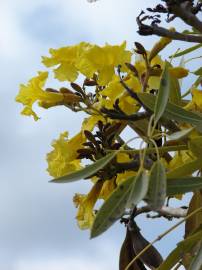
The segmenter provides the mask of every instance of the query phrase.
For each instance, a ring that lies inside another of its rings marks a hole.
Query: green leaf
[[[197,114],[193,113],[194,112],[187,111],[181,107],[174,104],[170,102],[168,102],[164,112],[163,115],[163,117],[174,120],[184,123],[188,123],[196,126],[197,130],[202,132],[202,117]],[[138,93],[138,96],[140,99],[145,105],[149,110],[154,111],[156,97],[154,95],[146,93]]]
[[[202,44],[197,44],[199,45],[195,45],[189,48],[178,53],[174,55],[169,56],[169,58],[174,58],[179,57],[183,55],[187,54],[198,49],[198,48],[202,47]]]
[[[67,183],[76,181],[89,177],[94,174],[98,171],[104,167],[115,157],[118,152],[118,151],[111,153],[93,163],[94,164],[89,165],[82,169],[73,173],[51,180],[50,182],[57,183]]]
[[[199,249],[199,252],[198,250],[197,254],[193,259],[190,265],[188,270],[201,270],[202,266],[202,242]]]
[[[169,65],[167,61],[166,60],[164,69],[161,77],[160,86],[158,92],[157,97],[155,101],[154,114],[154,118],[157,123],[159,119],[160,119],[163,114],[167,104],[169,96],[170,90],[170,86],[171,86],[170,82],[170,78],[169,69],[168,71]]]
[[[165,169],[161,161],[156,161],[153,165],[151,169],[149,180],[149,184],[148,199],[148,203],[151,207],[152,209],[156,210],[162,207],[165,201],[166,195],[166,176]]]
[[[201,83],[202,79],[202,75],[200,76],[199,76],[196,80],[193,85],[193,87],[197,88]]]
[[[178,178],[171,178],[167,180],[167,196],[173,196],[179,194],[183,194],[189,192],[195,191],[201,189],[202,189],[202,177],[182,177]]]
[[[148,189],[149,180],[145,170],[139,171],[135,178],[135,181],[132,182],[130,193],[127,202],[127,208],[131,208],[130,207],[135,205],[139,202],[146,196]]]
[[[105,231],[117,221],[123,214],[129,203],[129,202],[133,202],[135,205],[141,201],[144,197],[147,192],[148,184],[147,185],[148,180],[144,171],[136,176],[130,177],[125,181],[119,185],[109,198],[105,201],[96,215],[91,231],[91,239],[101,234]],[[142,184],[141,182],[142,179]]]
[[[198,76],[202,75],[202,67],[201,67],[194,72],[195,75],[200,75]]]
[[[191,250],[194,245],[199,241],[201,240],[202,235],[202,231],[199,231],[199,232],[187,238],[179,243],[178,243],[177,247],[173,250],[161,265],[158,269],[159,270],[169,270],[173,267],[182,259],[184,254],[190,250]]]
[[[167,136],[169,140],[170,141],[174,141],[183,139],[187,137],[191,132],[191,130],[192,132],[194,128],[193,127],[191,128],[185,129],[175,132],[170,135],[167,135]]]

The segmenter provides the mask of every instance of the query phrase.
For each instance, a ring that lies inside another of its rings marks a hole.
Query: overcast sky
[[[80,183],[59,186],[47,182],[51,179],[46,172],[45,154],[50,150],[51,141],[64,131],[69,129],[71,136],[79,131],[82,116],[70,112],[61,107],[48,110],[40,110],[41,121],[34,122],[31,118],[20,116],[21,106],[14,101],[20,83],[25,83],[40,70],[45,69],[40,63],[41,55],[47,55],[50,47],[55,48],[84,41],[101,44],[105,42],[113,44],[120,44],[125,39],[131,49],[134,41],[142,41],[148,50],[157,38],[153,37],[138,37],[135,19],[140,10],[159,2],[152,0],[137,1],[131,0],[102,0],[91,4],[84,0],[37,0],[33,1],[21,0],[1,0],[0,7],[0,58],[1,62],[0,113],[1,125],[0,140],[1,150],[0,161],[1,165],[0,176],[1,181],[0,198],[0,269],[9,270],[78,270],[82,269],[95,270],[118,270],[118,254],[123,237],[124,228],[117,224],[105,234],[93,240],[89,240],[89,232],[78,230],[75,219],[76,211],[72,202],[72,197],[75,192],[85,193],[90,187],[86,184]],[[163,222],[153,221],[149,224],[142,219],[138,221],[142,224],[144,235],[151,240],[171,225]],[[181,239],[182,235],[182,228],[172,233],[172,239],[166,238],[163,243],[158,245],[164,257],[175,245],[174,238]],[[178,43],[168,50],[167,55],[179,47]]]

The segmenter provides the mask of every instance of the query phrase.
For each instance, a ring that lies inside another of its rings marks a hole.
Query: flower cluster
[[[122,131],[128,126],[150,147],[152,142],[147,139],[151,110],[138,95],[144,93],[155,97],[162,86],[162,74],[165,69],[166,62],[160,58],[159,53],[172,41],[167,38],[161,38],[149,53],[141,44],[136,43],[136,49],[131,51],[126,49],[126,42],[115,46],[107,44],[102,47],[83,42],[77,45],[64,47],[57,49],[50,49],[50,57],[42,57],[42,62],[49,71],[53,68],[55,79],[66,84],[58,90],[45,86],[49,75],[48,71],[39,72],[37,76],[31,79],[27,85],[21,85],[16,101],[22,103],[24,107],[21,113],[27,116],[32,116],[36,121],[40,118],[33,109],[33,104],[37,101],[39,106],[46,109],[56,106],[63,106],[75,112],[82,111],[86,112],[87,116],[84,120],[80,130],[75,136],[69,139],[67,132],[62,133],[52,144],[53,150],[47,154],[48,172],[55,179],[68,175],[84,168],[82,161],[86,159],[93,163],[106,156],[111,151],[120,150],[122,146],[125,152],[118,152],[108,165],[87,178],[91,179],[93,186],[88,195],[76,194],[73,199],[78,211],[77,217],[79,228],[84,229],[91,228],[95,217],[95,205],[98,199],[102,199],[106,201],[117,187],[128,179],[137,175],[142,163],[141,156],[138,151],[134,151],[126,144],[121,136]],[[183,166],[190,164],[193,160],[198,158],[190,147],[178,152],[178,142],[162,142],[166,132],[171,133],[175,131],[184,130],[191,127],[190,123],[181,123],[184,121],[173,121],[161,121],[159,126],[154,130],[156,135],[155,143],[160,147],[172,147],[172,143],[176,148],[175,156],[171,156],[168,152],[162,152],[160,158],[168,173],[181,176]],[[192,101],[185,101],[181,99],[181,90],[178,80],[188,75],[189,71],[181,66],[174,67],[169,63],[169,75],[171,87],[169,100],[187,111],[202,112],[202,92],[196,84],[189,91],[192,95]],[[158,158],[153,147],[149,154],[144,155],[143,166],[148,172]],[[201,133],[192,130],[188,136],[195,139]],[[146,109],[145,113],[142,109]]]

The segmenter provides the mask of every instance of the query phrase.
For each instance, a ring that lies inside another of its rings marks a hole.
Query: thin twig
[[[187,213],[187,209],[181,208],[182,207],[176,208],[175,208],[167,206],[163,206],[162,208],[157,211],[154,212],[156,212],[161,216],[167,216],[177,218],[182,218],[186,217]],[[143,213],[148,213],[152,211],[151,207],[148,205],[137,209],[135,213],[135,217],[136,216]]]

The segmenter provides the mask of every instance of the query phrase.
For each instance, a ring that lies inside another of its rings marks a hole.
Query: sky
[[[41,55],[48,55],[49,48],[56,48],[85,41],[102,45],[106,42],[113,44],[119,44],[125,39],[128,44],[128,48],[132,48],[134,41],[142,42],[148,50],[158,38],[154,37],[141,37],[136,33],[137,29],[135,18],[141,10],[158,2],[153,0],[138,1],[130,0],[101,0],[95,3],[89,3],[85,0],[37,0],[33,1],[19,0],[0,0],[0,54],[1,64],[0,111],[1,127],[0,138],[1,150],[0,161],[1,165],[0,176],[1,181],[0,198],[0,214],[1,218],[0,229],[0,269],[9,270],[63,270],[67,269],[76,270],[84,269],[93,270],[107,270],[118,269],[118,256],[121,244],[124,238],[124,227],[116,223],[108,232],[93,240],[89,240],[89,231],[79,231],[75,221],[76,210],[73,205],[72,198],[75,192],[86,193],[89,189],[89,185],[82,182],[65,185],[56,185],[48,183],[50,177],[46,171],[47,164],[45,159],[46,153],[51,150],[50,144],[61,132],[68,130],[71,136],[78,132],[82,119],[82,115],[72,113],[61,107],[48,110],[39,110],[41,118],[38,122],[34,122],[31,118],[20,116],[21,105],[14,102],[20,83],[25,83],[40,70],[44,70],[41,61]],[[143,233],[150,241],[173,224],[160,221],[149,221],[139,218]],[[175,245],[174,239],[178,240],[182,238],[182,227],[172,233],[172,238],[167,237],[163,242],[156,245],[165,257]],[[183,48],[183,44],[178,42],[167,50],[167,56],[179,47]]]

